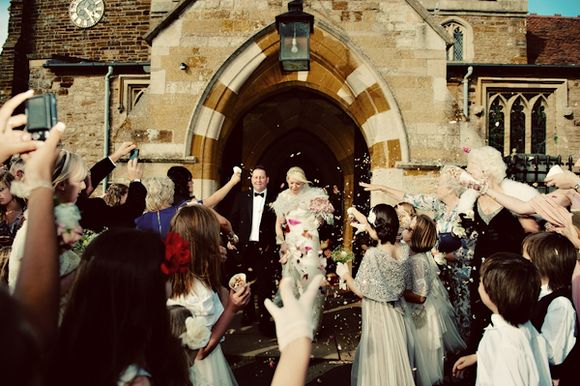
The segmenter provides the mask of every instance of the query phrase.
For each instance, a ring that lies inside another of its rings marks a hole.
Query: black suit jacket
[[[252,226],[253,200],[253,190],[239,193],[234,203],[229,219],[234,230],[240,239],[240,246],[242,249],[249,240]],[[275,246],[275,228],[276,216],[274,211],[270,205],[276,198],[269,188],[265,198],[265,203],[261,219],[259,231],[259,239],[261,244],[265,246]]]

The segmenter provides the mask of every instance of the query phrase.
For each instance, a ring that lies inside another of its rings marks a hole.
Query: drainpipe
[[[104,137],[103,154],[103,158],[107,158],[109,154],[110,140],[110,79],[113,72],[113,65],[108,65],[108,71],[105,76],[105,93],[104,126]],[[108,183],[108,176],[106,176],[103,181],[103,190],[106,191]]]
[[[466,119],[469,120],[468,95],[469,97],[469,77],[472,75],[473,71],[473,67],[469,66],[467,70],[467,72],[463,79],[462,84],[463,82],[463,113]]]

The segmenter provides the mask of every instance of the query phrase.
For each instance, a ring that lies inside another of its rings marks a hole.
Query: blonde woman
[[[319,274],[325,275],[326,262],[320,256],[320,243],[318,231],[319,226],[325,221],[330,224],[333,222],[333,214],[334,210],[328,199],[327,195],[321,188],[312,188],[301,167],[293,167],[288,170],[286,177],[288,188],[280,193],[272,206],[277,215],[276,228],[277,245],[280,244],[281,262],[283,266],[283,277],[290,277],[294,279],[297,287],[295,292],[302,293],[315,276]],[[313,327],[315,331],[318,326],[325,297],[323,293],[319,292],[314,304]]]
[[[74,204],[82,190],[86,187],[84,180],[88,173],[88,169],[85,164],[80,155],[65,150],[61,150],[56,163],[52,178],[52,186],[55,198],[60,204]],[[16,234],[13,244],[9,260],[9,269],[8,282],[9,286],[13,291],[20,266],[20,262],[24,252],[24,246],[27,230],[27,222],[25,221],[23,225]],[[60,257],[60,273],[62,278],[61,284],[68,288],[72,281],[74,275],[68,275],[75,271],[80,259],[77,255],[67,250],[63,250]],[[13,182],[13,190],[22,196],[28,196],[31,189],[38,187],[33,181],[28,182],[25,175],[23,182],[19,183]],[[60,212],[65,213],[66,220],[74,219],[75,215],[79,215],[77,221],[81,219],[77,209],[70,206]],[[64,287],[61,292],[67,292]]]
[[[145,200],[146,206],[146,212],[135,220],[136,228],[142,230],[149,230],[157,233],[165,237],[169,229],[170,222],[176,211],[173,206],[174,184],[170,178],[166,177],[156,177],[145,180],[145,185],[147,189],[147,195]]]

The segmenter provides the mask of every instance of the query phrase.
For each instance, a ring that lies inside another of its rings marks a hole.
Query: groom
[[[275,253],[276,244],[275,239],[275,226],[276,216],[270,205],[275,199],[274,193],[267,189],[269,179],[266,169],[260,165],[254,168],[251,175],[251,181],[252,189],[247,192],[242,192],[238,194],[229,218],[233,228],[240,240],[238,244],[242,269],[247,276],[247,281],[256,280],[252,292],[257,296],[259,329],[264,335],[273,336],[274,332],[274,325],[264,305],[264,300],[272,297],[276,289],[276,280],[279,276],[279,266],[278,259]],[[255,320],[255,314],[256,310],[253,302],[245,310],[245,320],[251,322]]]

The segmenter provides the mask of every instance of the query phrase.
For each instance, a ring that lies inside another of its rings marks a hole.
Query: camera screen
[[[32,98],[28,100],[28,118],[27,116],[28,123],[27,125],[29,129],[46,129],[46,125],[47,119],[50,113],[46,111],[45,102],[44,98]]]

